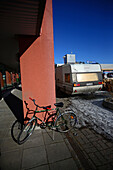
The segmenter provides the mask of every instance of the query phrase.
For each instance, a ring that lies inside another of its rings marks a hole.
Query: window
[[[85,73],[83,74],[77,74],[77,81],[79,82],[83,82],[94,81],[98,81],[98,74],[96,73]]]
[[[65,82],[70,83],[70,74],[65,74]]]

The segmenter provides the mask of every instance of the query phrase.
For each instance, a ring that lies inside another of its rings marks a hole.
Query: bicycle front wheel
[[[11,135],[14,141],[17,143],[17,139],[19,134],[24,126],[25,125],[21,124],[17,119],[13,124],[11,128]]]
[[[57,130],[57,131],[62,132],[67,132],[71,130],[73,128],[74,128],[77,121],[77,119],[76,115],[72,112],[66,112],[68,113],[63,113],[56,119],[54,127],[55,126]]]
[[[37,122],[36,118],[32,119],[31,119],[24,127],[21,131],[19,135],[18,136],[17,143],[20,145],[27,141],[27,140],[32,134],[34,130],[37,123]]]

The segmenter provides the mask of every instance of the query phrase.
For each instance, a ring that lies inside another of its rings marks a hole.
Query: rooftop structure
[[[63,57],[64,59],[64,64],[72,64],[76,62],[75,58],[75,54],[67,54]]]

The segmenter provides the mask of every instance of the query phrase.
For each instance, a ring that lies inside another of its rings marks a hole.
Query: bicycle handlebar
[[[35,99],[32,99],[30,96],[29,99],[33,101],[33,102],[36,107],[41,107],[35,103]]]
[[[31,100],[32,100],[35,106],[41,108],[45,109],[45,107],[44,106],[40,106],[35,103],[35,99],[33,99],[30,97],[28,98]],[[46,109],[51,110],[49,107]]]
[[[33,100],[30,96],[29,99],[33,101]]]

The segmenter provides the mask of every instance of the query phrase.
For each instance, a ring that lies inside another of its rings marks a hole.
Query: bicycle
[[[47,106],[40,106],[35,103],[35,99],[29,98],[30,99],[31,99],[36,107],[36,108],[32,117],[28,122],[22,129],[18,136],[17,141],[17,142],[19,145],[22,144],[27,141],[27,140],[32,134],[36,126],[36,125],[43,129],[45,129],[47,126],[50,130],[54,130],[58,132],[67,132],[73,128],[74,128],[77,121],[77,118],[74,112],[71,112],[61,113],[59,107],[63,107],[63,103],[62,102],[58,103],[55,103],[56,108],[51,109],[51,105]],[[42,113],[40,112],[45,112],[45,115],[44,120],[43,120],[36,116],[37,113]],[[38,110],[38,108],[42,108],[44,110]],[[53,112],[52,114],[49,112]],[[48,114],[48,118],[47,116]]]

